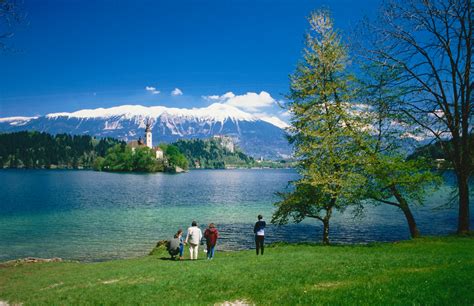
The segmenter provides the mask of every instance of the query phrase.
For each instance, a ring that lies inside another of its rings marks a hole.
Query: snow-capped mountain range
[[[159,106],[126,105],[108,108],[86,109],[70,113],[65,112],[48,114],[44,116],[0,118],[0,132],[10,132],[24,130],[33,130],[51,133],[87,134],[100,137],[113,137],[128,141],[138,139],[144,132],[145,122],[150,121],[152,125],[153,139],[154,145],[163,142],[172,142],[182,138],[207,138],[216,135],[227,135],[233,138],[235,143],[241,147],[243,151],[255,157],[276,158],[288,157],[292,152],[285,138],[285,129],[288,125],[277,117],[271,117],[257,116],[243,111],[233,106],[220,103],[215,103],[207,107],[187,109],[183,108],[170,108]]]

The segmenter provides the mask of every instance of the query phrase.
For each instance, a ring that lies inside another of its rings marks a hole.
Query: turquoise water
[[[0,175],[0,261],[29,256],[42,257],[59,257],[77,260],[102,260],[140,256],[150,252],[157,240],[169,238],[179,228],[186,229],[194,219],[203,227],[210,222],[216,223],[222,237],[219,241],[219,250],[231,250],[249,248],[253,245],[252,227],[257,215],[261,213],[269,220],[274,209],[273,204],[278,198],[274,192],[284,191],[289,180],[297,179],[297,174],[292,170],[200,170],[178,175],[158,174],[127,174],[64,170],[1,170]],[[364,218],[353,218],[349,212],[335,215],[331,230],[331,240],[339,243],[354,242],[389,241],[408,238],[408,232],[403,216],[395,207],[381,206],[367,208]],[[452,188],[445,184],[440,190],[431,194],[427,201],[428,206],[414,210],[422,232],[426,234],[442,234],[456,231],[456,208],[433,209],[445,203]],[[315,221],[306,221],[302,224],[279,227],[270,226],[267,231],[267,241],[320,241],[321,225]]]

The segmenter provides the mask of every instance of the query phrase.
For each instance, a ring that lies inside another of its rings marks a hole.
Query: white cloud
[[[254,92],[248,92],[242,95],[236,95],[232,92],[228,92],[223,95],[219,96],[217,95],[203,96],[203,98],[209,101],[217,102],[233,106],[245,111],[252,112],[256,112],[264,108],[272,106],[276,104],[276,101],[268,92],[262,91],[258,94]]]
[[[161,92],[155,89],[157,88],[151,86],[146,86],[145,89],[153,94],[158,94]]]
[[[211,95],[209,96],[202,96],[203,98],[210,101],[219,100],[220,96],[216,95]]]
[[[171,93],[172,96],[179,96],[183,95],[183,93],[179,88],[175,88]]]

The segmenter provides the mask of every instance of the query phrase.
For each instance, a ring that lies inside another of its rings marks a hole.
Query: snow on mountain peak
[[[65,112],[57,113],[52,113],[45,116],[48,118],[53,119],[61,117],[89,119],[87,118],[99,118],[122,117],[129,119],[136,117],[140,117],[157,118],[165,114],[169,116],[191,118],[201,120],[206,120],[225,121],[227,118],[235,121],[255,121],[259,119],[251,114],[242,111],[235,107],[220,103],[215,103],[203,108],[193,108],[189,109],[185,108],[169,108],[161,106],[153,106],[149,107],[138,105],[125,105],[108,108],[86,109],[70,113]]]
[[[14,117],[10,117],[0,118],[0,122],[5,122],[22,121],[28,121],[33,119],[37,119],[39,117],[28,117],[20,116],[16,116]]]
[[[14,116],[16,117],[12,117],[0,118],[0,123],[7,123],[12,126],[22,126],[26,124],[30,121],[38,118],[37,116],[33,117],[28,117],[18,116]]]
[[[285,122],[279,118],[275,116],[264,116],[259,119],[262,120],[273,125],[278,127],[282,129],[285,129],[289,127],[289,124]]]

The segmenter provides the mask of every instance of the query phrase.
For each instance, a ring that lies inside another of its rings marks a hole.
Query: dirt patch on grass
[[[8,302],[4,301],[0,301],[0,306],[19,306],[23,305],[21,303],[9,304]]]
[[[122,278],[112,279],[101,281],[100,282],[101,284],[110,285],[108,284],[113,284],[121,282],[123,284],[131,285],[147,283],[151,283],[155,281],[155,278],[151,277],[145,277],[143,278]]]
[[[56,283],[41,289],[39,290],[41,291],[55,288],[63,285],[65,283],[61,282],[58,282],[60,283]]]
[[[105,285],[109,284],[113,284],[118,282],[122,280],[123,279],[109,279],[111,280],[107,280],[100,282],[103,284],[107,284]]]
[[[405,273],[422,273],[431,272],[436,270],[440,268],[436,266],[432,266],[430,267],[411,267],[399,269],[398,271]]]
[[[216,306],[251,306],[256,305],[244,300],[236,300],[232,301],[226,301],[219,303],[213,304]]]
[[[330,281],[328,282],[321,282],[314,285],[313,289],[320,290],[328,290],[340,288],[348,286],[353,282],[345,281]]]

